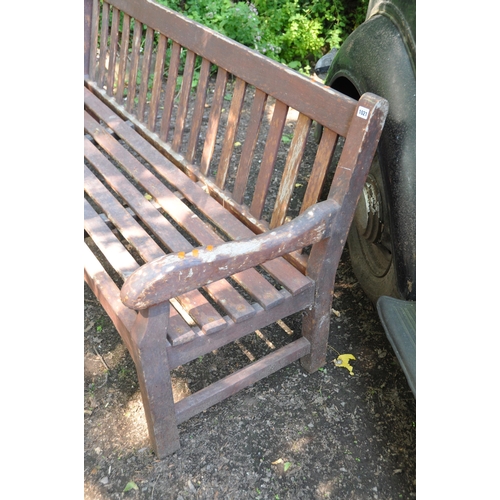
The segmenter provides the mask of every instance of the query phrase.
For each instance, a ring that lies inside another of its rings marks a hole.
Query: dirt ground
[[[180,425],[181,450],[163,460],[158,460],[149,447],[147,428],[134,365],[117,332],[89,288],[85,284],[84,401],[84,497],[89,500],[120,499],[124,498],[180,500],[199,499],[373,499],[390,500],[415,498],[416,492],[416,402],[379,321],[375,309],[364,294],[352,272],[348,252],[344,252],[337,276],[331,323],[327,365],[321,370],[309,376],[297,362]],[[297,314],[274,326],[249,335],[233,346],[228,346],[172,372],[175,398],[180,398],[238,369],[288,338],[300,335],[301,317]],[[332,364],[338,354],[353,354],[353,374]]]
[[[134,366],[115,329],[89,289],[85,287],[85,319],[84,464],[85,498],[90,500],[127,498],[188,500],[193,499],[412,499],[416,492],[416,430],[415,401],[371,303],[367,300],[352,274],[346,251],[338,275],[331,325],[327,367],[309,376],[297,362],[181,425],[181,450],[164,460],[158,460],[152,453],[148,443],[147,430]],[[226,349],[218,362],[208,356],[175,373],[174,378],[178,394],[201,379],[207,379],[222,366],[234,365],[242,355]],[[354,354],[352,377],[346,369],[333,366],[338,352]],[[296,333],[300,330],[300,318],[290,318],[284,323]],[[245,339],[249,350],[258,339],[256,334]]]

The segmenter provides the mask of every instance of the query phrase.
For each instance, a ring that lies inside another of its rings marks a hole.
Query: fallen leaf
[[[237,147],[241,146],[241,142],[238,141],[234,143],[234,146]]]
[[[350,375],[353,375],[353,368],[349,363],[350,360],[355,360],[356,358],[351,354],[340,354],[336,360],[334,360],[334,364],[338,367],[343,367],[347,369],[350,373]]]
[[[127,492],[133,489],[137,490],[139,489],[135,482],[131,481],[129,482],[128,482],[123,491],[123,492]]]
[[[281,458],[279,459],[274,462],[272,462],[272,465],[276,465],[280,463],[283,463],[283,459]]]
[[[147,193],[143,196],[148,200],[152,200],[152,196],[149,194]]]
[[[284,472],[285,472],[290,468],[291,464],[290,462],[285,462],[284,465]]]

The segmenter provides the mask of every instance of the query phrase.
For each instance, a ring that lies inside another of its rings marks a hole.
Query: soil
[[[298,361],[180,425],[181,450],[163,460],[157,460],[149,445],[146,423],[134,365],[116,330],[89,288],[85,284],[84,404],[84,497],[89,500],[133,498],[177,500],[208,499],[410,499],[416,496],[416,402],[372,305],[357,282],[351,268],[348,253],[345,249],[337,275],[326,367],[313,374],[306,374]],[[301,316],[295,315],[271,327],[249,335],[233,346],[228,346],[172,372],[175,398],[179,399],[257,358],[283,337],[300,335]],[[352,354],[353,375],[333,363],[338,354]]]

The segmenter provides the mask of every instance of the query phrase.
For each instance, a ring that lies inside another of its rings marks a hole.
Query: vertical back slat
[[[290,200],[293,192],[299,169],[305,148],[312,121],[306,115],[300,114],[298,120],[292,142],[288,154],[279,189],[274,208],[270,225],[271,229],[282,225],[285,219]]]
[[[338,138],[338,135],[334,132],[328,129],[324,128],[314,161],[305,195],[302,202],[300,213],[302,213],[308,208],[313,205],[318,201],[325,179],[327,172],[333,156]]]
[[[222,68],[219,68],[217,75],[214,94],[211,109],[207,131],[200,165],[200,169],[203,174],[207,175],[214,149],[217,136],[217,131],[219,125],[225,90],[228,78],[228,72]]]
[[[113,94],[114,81],[115,73],[115,68],[116,58],[118,43],[118,35],[120,16],[120,12],[117,8],[113,8],[112,15],[112,20],[110,38],[109,54],[109,58],[107,80],[107,94],[111,97]]]
[[[104,82],[106,67],[107,46],[108,42],[109,26],[109,12],[110,6],[105,1],[102,8],[101,27],[99,49],[99,60],[98,67],[97,84],[101,87],[103,86]]]
[[[211,63],[207,60],[203,58],[201,66],[199,78],[195,103],[194,107],[190,134],[185,157],[188,162],[192,162],[195,154],[197,142],[198,142],[205,108],[207,89]]]
[[[246,87],[246,82],[238,78],[236,82],[229,112],[223,145],[216,178],[216,185],[222,189],[224,188],[230,164],[231,157],[233,152],[236,134],[244,102]]]
[[[140,50],[142,31],[142,24],[138,21],[134,19],[134,26],[132,50],[131,61],[129,76],[126,111],[130,112],[132,111],[134,104],[137,81],[137,77],[139,65]]]
[[[149,88],[149,80],[153,42],[154,31],[151,27],[147,27],[145,40],[145,44],[142,58],[141,73],[140,78],[141,80],[139,94],[137,115],[139,120],[143,123]]]
[[[259,219],[261,218],[272,176],[279,148],[288,110],[288,106],[280,101],[276,101],[268,137],[266,143],[262,159],[261,168],[258,176],[250,209],[251,214],[255,217]]]
[[[89,64],[89,77],[92,82],[96,80],[97,51],[99,31],[99,0],[94,0],[92,4],[91,23],[90,45]]]
[[[121,45],[119,59],[119,63],[117,79],[117,84],[116,99],[118,103],[122,104],[125,85],[125,78],[127,65],[129,44],[130,26],[130,16],[124,12],[123,19],[122,28]]]
[[[154,71],[154,78],[148,120],[148,129],[155,133],[157,115],[159,106],[163,80],[163,76],[167,39],[164,35],[160,34],[157,49]]]
[[[233,191],[232,195],[234,200],[238,203],[242,203],[245,192],[252,163],[253,156],[256,144],[257,144],[260,127],[267,100],[267,95],[259,89],[256,89],[250,113],[250,118],[241,152],[240,161],[237,172]]]
[[[168,76],[164,102],[164,106],[160,131],[160,137],[163,141],[167,140],[174,101],[180,61],[181,46],[174,41],[171,48],[171,54],[169,64]]]
[[[182,82],[180,93],[174,134],[172,142],[172,147],[174,151],[178,152],[181,144],[188,108],[195,63],[196,59],[196,54],[188,49],[186,55],[186,59],[184,67]]]

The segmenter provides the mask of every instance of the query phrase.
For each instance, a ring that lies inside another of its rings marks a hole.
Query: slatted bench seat
[[[149,0],[85,0],[84,161],[85,280],[108,313],[131,355],[136,365],[152,448],[162,458],[180,447],[178,425],[191,417],[298,359],[307,371],[313,372],[325,363],[334,280],[345,240],[387,113],[387,102],[369,93],[356,102]],[[305,311],[301,336],[244,368],[174,404],[170,371],[299,311]],[[311,147],[310,131],[314,120],[323,126],[321,141]],[[319,201],[330,169],[336,170],[325,200]],[[341,136],[346,139],[335,166],[332,160]],[[262,149],[256,147],[260,140],[266,143]]]

